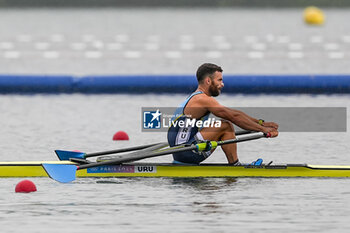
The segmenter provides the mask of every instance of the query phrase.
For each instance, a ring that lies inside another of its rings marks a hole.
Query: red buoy
[[[21,193],[26,193],[33,192],[37,191],[37,189],[35,185],[32,181],[28,180],[23,180],[21,181],[16,185],[15,190],[16,193],[20,192]]]
[[[123,131],[119,131],[115,133],[113,137],[113,139],[114,141],[119,140],[129,140],[129,137],[127,133]]]

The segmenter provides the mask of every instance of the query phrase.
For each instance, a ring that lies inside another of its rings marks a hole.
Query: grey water
[[[223,232],[243,231],[250,232],[344,232],[349,228],[350,180],[346,178],[202,178],[197,179],[161,178],[81,178],[69,184],[58,183],[48,178],[28,178],[37,184],[38,191],[30,194],[20,194],[14,192],[15,185],[24,178],[2,178],[0,193],[0,220],[3,232],[53,232]],[[52,150],[58,149],[77,150],[92,152],[167,140],[166,133],[141,132],[141,108],[146,105],[163,107],[176,106],[184,99],[186,95],[76,95],[0,95],[0,129],[1,161],[57,160]],[[249,162],[259,158],[276,163],[296,163],[350,165],[349,132],[326,132],[298,133],[282,132],[277,138],[252,141],[238,144],[240,161]],[[249,96],[241,95],[220,95],[217,100],[225,105],[235,107],[251,107],[255,106],[274,107],[350,107],[350,95],[292,95],[286,96],[264,95]],[[130,141],[112,141],[113,134],[119,130],[125,130],[130,135]],[[225,155],[218,149],[206,162],[226,162]],[[148,159],[148,161],[171,162],[171,156]]]

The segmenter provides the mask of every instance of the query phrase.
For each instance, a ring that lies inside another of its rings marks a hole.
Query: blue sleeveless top
[[[168,136],[168,142],[170,146],[173,146],[186,143],[193,141],[194,136],[196,135],[199,130],[199,129],[194,123],[194,126],[189,125],[189,126],[177,124],[181,121],[186,122],[186,120],[192,120],[194,119],[190,118],[184,114],[184,110],[187,104],[193,96],[200,94],[204,94],[203,93],[202,91],[192,93],[175,111],[173,119],[172,117],[172,122],[173,122],[168,131],[167,138]],[[204,121],[208,119],[210,112],[199,119]]]

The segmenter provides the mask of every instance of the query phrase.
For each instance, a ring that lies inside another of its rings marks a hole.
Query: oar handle
[[[236,131],[235,134],[236,136],[248,134],[255,133],[256,131],[242,130],[238,131]]]

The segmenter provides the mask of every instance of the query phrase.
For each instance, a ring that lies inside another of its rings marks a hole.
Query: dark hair
[[[203,63],[197,70],[196,75],[198,82],[199,83],[203,81],[205,77],[209,75],[210,76],[216,72],[216,71],[221,72],[223,72],[222,68],[220,66],[210,63]]]

